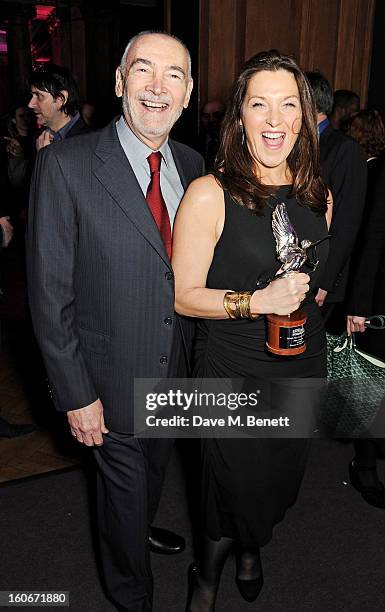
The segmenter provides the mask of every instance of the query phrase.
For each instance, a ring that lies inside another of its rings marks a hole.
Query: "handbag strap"
[[[385,330],[385,315],[374,315],[370,317],[368,317],[365,321],[365,327],[370,329],[374,329],[378,330],[381,329]]]

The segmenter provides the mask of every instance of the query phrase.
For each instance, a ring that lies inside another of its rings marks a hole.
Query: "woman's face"
[[[267,169],[281,170],[285,175],[287,167],[287,159],[296,141],[301,128],[302,120],[302,112],[298,88],[294,74],[282,69],[277,71],[262,71],[257,73],[250,79],[242,107],[241,118],[249,150],[257,165],[262,179]]]

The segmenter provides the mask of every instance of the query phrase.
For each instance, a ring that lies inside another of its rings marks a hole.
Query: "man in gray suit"
[[[180,367],[188,353],[189,324],[174,314],[174,278],[170,262],[171,232],[174,216],[187,185],[204,171],[203,158],[191,148],[168,139],[169,131],[188,104],[192,88],[189,53],[183,43],[168,34],[144,32],[130,40],[116,74],[116,95],[122,97],[123,115],[102,130],[46,147],[39,153],[33,179],[28,232],[28,269],[30,306],[36,334],[41,347],[57,410],[67,412],[71,432],[78,441],[93,448],[97,464],[98,508],[101,553],[107,588],[118,609],[140,612],[152,610],[152,578],[149,560],[149,527],[155,514],[171,444],[169,440],[146,440],[133,437],[133,382],[135,377],[166,377],[185,374]]]

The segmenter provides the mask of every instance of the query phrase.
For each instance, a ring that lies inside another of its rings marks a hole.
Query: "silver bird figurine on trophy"
[[[299,244],[299,239],[289,217],[284,202],[276,205],[272,215],[272,229],[276,244],[277,259],[282,263],[280,271],[266,283],[286,277],[293,273],[298,272],[305,263],[314,271],[319,263],[319,259],[311,260],[310,255],[313,248],[329,236],[315,242],[305,239]],[[280,355],[295,355],[306,351],[305,332],[306,314],[302,309],[298,309],[290,315],[281,315],[271,314],[267,315],[268,325],[266,346],[270,352]]]

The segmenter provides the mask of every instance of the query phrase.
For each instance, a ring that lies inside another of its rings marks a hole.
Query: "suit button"
[[[165,276],[166,280],[172,280],[173,278],[173,273],[169,271],[165,273]]]
[[[171,325],[172,325],[172,318],[170,317],[168,317],[164,319],[164,324],[168,326]]]
[[[162,364],[166,364],[168,363],[168,359],[167,356],[161,356],[160,359],[160,363]]]

